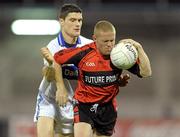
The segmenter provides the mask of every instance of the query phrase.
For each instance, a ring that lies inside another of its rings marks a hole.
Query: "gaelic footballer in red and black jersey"
[[[62,50],[56,53],[54,56],[55,61],[59,64],[73,64],[78,67],[79,70],[78,83],[75,93],[75,99],[76,99],[81,102],[86,103],[103,103],[111,101],[118,93],[119,91],[119,87],[118,82],[120,74],[121,76],[122,71],[123,70],[119,69],[112,65],[110,58],[104,58],[99,52],[96,47],[96,45],[94,42],[79,48],[74,48]],[[130,72],[139,76],[140,78],[140,72],[138,64],[136,63],[133,67],[129,69]]]

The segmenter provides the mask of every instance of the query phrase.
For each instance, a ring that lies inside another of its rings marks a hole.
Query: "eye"
[[[110,40],[106,40],[104,42],[106,43]]]
[[[114,42],[114,40],[110,40],[110,42]]]
[[[70,19],[71,22],[75,22],[77,20],[73,18]]]
[[[78,22],[82,22],[82,19],[79,19]]]

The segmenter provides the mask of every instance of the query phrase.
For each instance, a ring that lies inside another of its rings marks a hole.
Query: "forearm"
[[[41,52],[43,56],[48,62],[51,66],[52,63],[54,66],[54,74],[56,85],[57,90],[56,93],[56,100],[59,105],[64,105],[67,101],[67,93],[68,93],[65,87],[64,80],[63,82],[62,69],[60,65],[59,64],[61,63],[57,64],[56,61],[55,62],[54,58],[48,49],[49,48],[44,47],[42,49],[41,47]]]
[[[55,76],[55,78],[57,89],[62,89],[60,88],[65,87],[64,84],[63,78],[62,75],[62,69],[60,65],[55,62],[54,62]]]
[[[144,50],[141,44],[131,39],[124,39],[118,42],[132,43],[135,48],[137,49],[138,53],[139,62],[140,74],[142,77],[148,77],[152,75],[151,67],[149,59]]]
[[[43,47],[42,49],[41,47],[41,54],[43,55],[44,59],[44,63],[45,65],[42,70],[43,73],[42,73],[44,77],[45,77],[48,82],[50,82],[54,80],[55,80],[55,75],[54,77],[55,73],[54,75],[55,72],[53,66],[53,61],[54,63],[53,57],[51,53],[47,47]]]
[[[152,75],[152,72],[150,62],[148,57],[142,47],[138,47],[139,62],[140,74],[142,77],[148,77]]]
[[[53,67],[51,66],[44,66],[42,70],[42,73],[44,77],[45,77],[48,82],[50,82],[54,80],[55,80],[55,71]]]
[[[59,94],[66,96],[67,95],[67,91],[65,85],[62,74],[62,70],[61,65],[57,64],[59,63],[54,62],[55,76],[56,85],[57,89],[57,92],[59,92]]]
[[[56,88],[57,86],[56,96],[56,100],[59,105],[62,106],[65,104],[66,104],[66,103],[68,99],[68,93],[65,87],[65,86],[62,75],[62,69],[60,65],[55,62],[54,61],[55,74]]]

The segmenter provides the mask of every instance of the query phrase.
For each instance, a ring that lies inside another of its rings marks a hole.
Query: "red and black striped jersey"
[[[82,47],[65,49],[58,52],[54,55],[54,58],[57,63],[62,64],[73,64],[77,66],[79,70],[78,83],[77,88],[76,88],[74,97],[79,101],[85,103],[103,103],[107,102],[111,100],[117,95],[119,91],[118,80],[122,72],[122,70],[117,68],[113,66],[110,60],[111,59],[104,59],[97,49],[95,43],[91,43]],[[135,65],[129,70],[133,73],[139,75],[139,69],[138,65]]]

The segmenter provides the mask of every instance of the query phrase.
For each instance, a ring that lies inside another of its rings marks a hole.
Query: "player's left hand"
[[[122,74],[119,79],[119,83],[118,83],[120,87],[124,87],[129,83],[130,75],[128,74],[122,75],[124,74]]]

